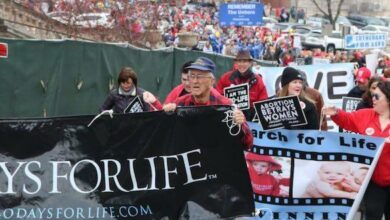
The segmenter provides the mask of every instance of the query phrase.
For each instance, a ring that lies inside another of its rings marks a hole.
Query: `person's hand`
[[[235,109],[233,112],[233,119],[235,123],[240,125],[243,124],[246,120],[244,115],[242,111],[238,109]]]
[[[176,108],[176,104],[174,103],[170,103],[163,105],[163,110],[166,112],[174,112]]]
[[[143,94],[143,100],[148,103],[150,104],[155,102],[157,100],[155,96],[151,93],[147,91],[146,90]]]
[[[334,106],[330,106],[328,107],[323,107],[322,110],[322,114],[326,115],[333,116],[337,114],[337,108]]]

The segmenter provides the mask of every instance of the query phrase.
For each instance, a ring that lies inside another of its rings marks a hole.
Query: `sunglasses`
[[[379,100],[380,96],[379,95],[374,93],[373,95],[372,93],[372,99],[377,100]]]

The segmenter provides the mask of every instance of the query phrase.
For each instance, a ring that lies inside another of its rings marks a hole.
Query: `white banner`
[[[313,65],[295,66],[294,68],[301,70],[306,74],[308,85],[313,88],[319,90],[323,97],[325,105],[332,105],[342,108],[342,97],[347,95],[348,92],[355,86],[353,74],[354,64],[350,63],[339,63],[337,64],[321,64]],[[280,87],[281,74],[282,74],[284,67],[261,67],[260,70],[254,68],[253,71],[259,74],[261,74],[269,96],[275,95],[276,89]],[[331,123],[329,123],[329,130],[337,131],[337,128]]]

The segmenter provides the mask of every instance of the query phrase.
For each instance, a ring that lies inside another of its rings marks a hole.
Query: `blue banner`
[[[232,3],[230,4],[221,4],[220,9],[220,25],[223,26],[235,25],[238,26],[260,26],[263,22],[263,4],[257,3]]]
[[[383,147],[384,139],[352,134],[317,131],[297,130],[286,130],[282,129],[270,131],[263,131],[257,123],[249,123],[254,137],[254,145],[252,150],[245,155],[254,195],[257,219],[352,219],[358,207]]]
[[[385,33],[373,33],[371,34],[350,35],[345,36],[344,40],[345,44],[345,49],[366,49],[381,48],[385,48],[386,46],[387,38],[387,34]]]

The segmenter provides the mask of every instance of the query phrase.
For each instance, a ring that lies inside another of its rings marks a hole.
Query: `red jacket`
[[[253,103],[259,101],[267,99],[268,97],[267,91],[261,76],[250,71],[250,72],[247,77],[244,77],[237,71],[232,70],[223,74],[218,83],[216,87],[217,90],[220,94],[224,95],[224,89],[225,87],[229,87],[232,85],[237,85],[246,83],[250,84],[249,85],[250,106],[252,110],[254,108]]]
[[[232,104],[231,100],[225,97],[218,93],[218,91],[214,89],[212,89],[210,94],[210,98],[208,102],[206,103],[197,103],[192,95],[190,94],[185,95],[178,98],[175,102],[177,106],[200,106],[221,105],[232,105]],[[244,148],[249,149],[252,147],[253,143],[253,136],[249,127],[247,123],[246,122],[242,124],[241,129],[241,141],[243,145]]]
[[[332,116],[332,120],[337,124],[343,128],[347,130],[352,131],[364,135],[368,135],[376,137],[388,137],[390,133],[390,128],[389,124],[382,132],[379,121],[379,115],[372,109],[363,109],[348,113],[340,109],[337,115]],[[381,186],[390,186],[390,144],[386,142],[377,164],[372,177],[372,181]]]
[[[189,93],[185,91],[184,86],[185,85],[181,84],[177,86],[167,95],[165,102],[163,103],[165,104],[170,103],[174,103],[174,102],[177,98],[186,94],[188,94]]]

